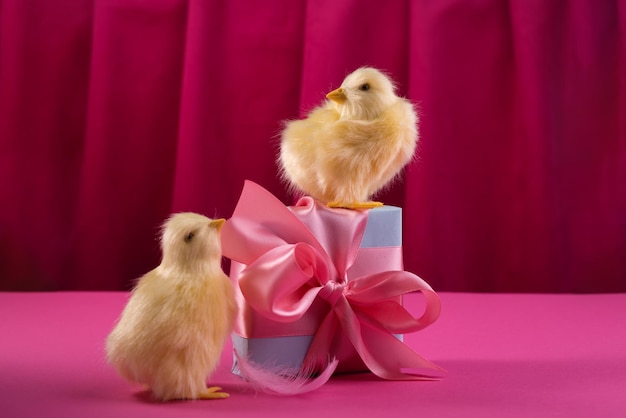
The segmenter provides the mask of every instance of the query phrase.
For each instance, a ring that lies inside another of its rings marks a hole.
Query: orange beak
[[[215,219],[210,222],[210,226],[213,227],[219,231],[220,231],[222,227],[226,221],[224,218],[218,218],[220,219]]]
[[[338,89],[332,91],[326,95],[326,98],[335,102],[339,104],[341,104],[346,101],[347,98],[342,88],[338,88]]]

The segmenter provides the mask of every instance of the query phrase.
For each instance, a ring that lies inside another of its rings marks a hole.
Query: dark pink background
[[[420,106],[421,140],[417,158],[400,181],[378,198],[404,208],[405,266],[440,290],[466,291],[591,292],[626,291],[626,8],[621,1],[572,0],[566,3],[537,0],[390,0],[377,4],[355,0],[292,1],[118,0],[0,0],[0,290],[127,289],[134,279],[158,263],[157,227],[172,211],[191,210],[213,216],[230,217],[245,178],[258,182],[288,204],[293,201],[276,176],[277,137],[283,120],[301,116],[356,67],[367,64],[387,70],[397,80],[400,92]]]

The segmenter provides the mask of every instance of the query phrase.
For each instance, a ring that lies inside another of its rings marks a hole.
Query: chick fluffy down
[[[194,267],[190,269],[163,262],[160,266],[143,276],[133,291],[117,325],[106,340],[107,359],[126,379],[149,386],[156,398],[164,400],[173,399],[194,399],[206,389],[206,378],[214,372],[219,361],[224,344],[232,329],[236,308],[233,286],[221,269],[219,259],[198,264],[203,266],[200,271]],[[199,242],[203,239],[219,239],[216,232],[213,236],[197,237]]]
[[[281,150],[279,159],[283,176],[293,188],[325,202],[335,201],[346,202],[366,201],[392,181],[413,157],[418,139],[417,115],[413,106],[410,102],[395,95],[392,84],[385,75],[371,68],[357,70],[348,76],[341,87],[346,93],[346,100],[341,103],[328,101],[314,110],[304,119],[288,122],[282,134]],[[358,89],[364,83],[373,86],[366,91]]]

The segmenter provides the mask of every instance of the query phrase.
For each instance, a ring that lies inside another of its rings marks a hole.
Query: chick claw
[[[209,387],[203,392],[198,395],[198,399],[207,400],[222,399],[227,398],[230,396],[229,394],[224,392],[219,392],[223,389],[220,387]]]
[[[327,207],[332,208],[360,209],[370,209],[383,206],[382,202],[373,201],[363,202],[344,202],[335,201],[327,203]]]

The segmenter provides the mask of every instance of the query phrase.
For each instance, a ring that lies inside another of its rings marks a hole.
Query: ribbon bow
[[[259,185],[247,180],[233,215],[222,229],[222,246],[224,255],[232,260],[246,265],[238,277],[238,284],[247,303],[262,316],[276,322],[293,322],[302,318],[317,300],[322,299],[328,303],[325,314],[318,327],[304,362],[310,368],[328,367],[328,354],[334,355],[335,339],[339,326],[368,369],[381,378],[393,380],[407,380],[430,379],[426,374],[407,374],[400,369],[443,370],[420,356],[393,335],[418,331],[436,320],[440,312],[440,300],[429,285],[416,275],[405,271],[388,271],[347,279],[347,272],[356,257],[368,217],[368,212],[339,209],[331,209],[309,197],[302,198],[291,210]],[[412,292],[421,292],[425,298],[426,308],[421,317],[415,318],[400,304],[401,296]]]

